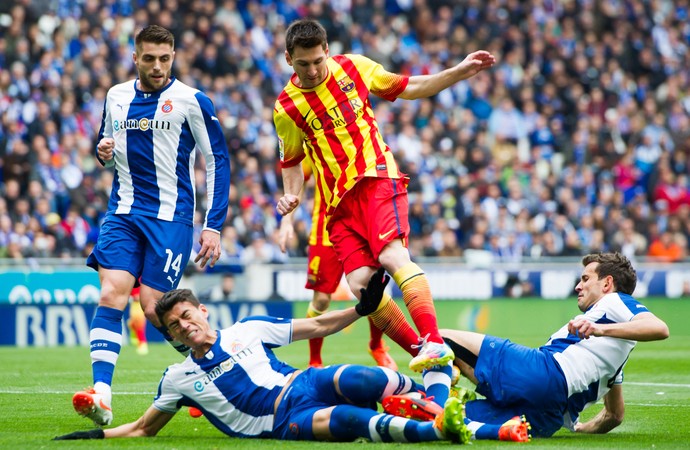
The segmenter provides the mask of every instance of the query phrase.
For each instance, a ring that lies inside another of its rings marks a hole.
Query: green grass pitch
[[[294,442],[232,439],[224,436],[204,419],[193,419],[183,409],[156,438],[115,439],[100,441],[50,441],[53,436],[91,428],[90,422],[73,413],[70,400],[73,392],[89,385],[91,377],[88,349],[84,347],[24,348],[0,347],[0,449],[70,449],[75,448],[206,449],[227,448],[252,449],[345,449],[379,445],[399,449],[435,448],[454,445],[446,442],[427,444],[389,444]],[[491,448],[519,445],[535,448],[639,449],[690,448],[690,327],[686,324],[690,313],[690,299],[663,300],[651,299],[644,303],[670,326],[671,336],[667,341],[637,344],[625,371],[626,418],[622,425],[607,435],[579,435],[562,430],[550,439],[534,439],[529,445],[483,441],[473,442],[473,448]],[[440,327],[469,329],[499,335],[527,345],[538,346],[554,331],[577,312],[574,301],[494,300],[487,302],[436,302]],[[151,403],[160,376],[167,365],[179,360],[174,351],[165,344],[152,345],[149,356],[138,356],[131,346],[124,346],[119,359],[114,382],[114,425],[136,420]],[[367,352],[368,328],[366,320],[361,320],[348,329],[325,340],[324,363],[348,363],[369,364],[373,362]],[[280,357],[299,368],[307,363],[307,342],[298,342],[277,351]],[[392,348],[391,352],[405,373],[413,374],[406,369],[408,358],[400,348]],[[306,303],[295,303],[295,316],[302,316],[306,309]],[[601,404],[585,410],[584,419],[589,418],[601,409]],[[339,302],[332,307],[343,307],[349,304]]]

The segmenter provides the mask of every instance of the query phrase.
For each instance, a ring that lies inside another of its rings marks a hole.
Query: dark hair
[[[190,289],[177,289],[166,292],[156,304],[155,308],[155,312],[162,326],[166,326],[163,320],[164,315],[168,312],[172,310],[175,305],[182,302],[187,302],[197,307],[201,304]]]
[[[135,38],[135,47],[137,52],[141,50],[142,44],[145,42],[157,44],[168,44],[174,48],[174,37],[172,33],[165,28],[158,25],[148,25],[137,34]]]
[[[613,279],[617,291],[631,295],[635,290],[637,279],[636,273],[629,259],[625,256],[618,252],[613,253],[601,253],[589,254],[583,257],[582,263],[585,267],[591,263],[596,262],[598,265],[595,270],[599,280],[610,275]]]
[[[297,46],[306,49],[310,49],[319,45],[325,50],[327,46],[327,34],[325,28],[317,21],[310,19],[303,19],[292,22],[289,26],[286,32],[286,49],[291,56]]]

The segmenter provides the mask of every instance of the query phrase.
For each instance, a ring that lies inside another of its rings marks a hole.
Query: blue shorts
[[[103,222],[97,243],[87,260],[87,266],[97,269],[101,266],[106,269],[127,271],[143,284],[163,292],[166,292],[177,287],[190,257],[193,238],[193,226],[176,222],[169,222],[145,216],[108,214]]]
[[[558,364],[550,353],[516,344],[508,340],[487,335],[483,341],[474,374],[478,381],[477,391],[487,399],[468,402],[466,406],[466,416],[472,420],[487,423],[500,424],[517,415],[525,414],[532,425],[532,431],[535,436],[550,436],[562,427],[567,405],[567,386],[565,378]]]
[[[273,438],[284,440],[315,440],[312,428],[313,415],[319,410],[340,404],[347,403],[336,393],[333,381],[336,371],[343,365],[336,365],[323,368],[310,368],[299,374],[294,380],[286,392],[277,409],[273,431]]]

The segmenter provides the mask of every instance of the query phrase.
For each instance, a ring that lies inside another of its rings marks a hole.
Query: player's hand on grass
[[[357,313],[362,316],[368,315],[376,311],[381,301],[385,288],[390,280],[390,276],[385,274],[385,270],[381,267],[371,277],[366,288],[359,289],[361,296],[359,302],[355,307]]]
[[[103,429],[98,428],[86,431],[78,431],[64,435],[54,437],[53,440],[71,440],[94,439],[103,439],[105,436]]]

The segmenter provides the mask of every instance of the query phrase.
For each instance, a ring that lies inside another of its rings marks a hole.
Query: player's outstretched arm
[[[434,74],[428,75],[418,75],[410,77],[406,89],[397,97],[409,100],[428,97],[432,96],[462,80],[469,78],[484,70],[493,66],[496,61],[494,55],[486,51],[480,50],[467,55],[465,59],[455,66]]]
[[[625,322],[607,324],[602,322],[602,324],[591,322],[581,316],[579,316],[568,323],[568,332],[584,339],[588,339],[592,336],[603,336],[640,341],[649,341],[662,340],[668,338],[669,334],[669,330],[667,324],[650,312],[643,312],[634,316],[632,320]]]
[[[361,289],[362,298],[356,306],[342,310],[334,310],[313,318],[295,319],[292,321],[293,325],[292,341],[328,336],[341,330],[363,316],[373,313],[378,307],[381,301],[384,290],[390,278],[388,275],[384,275],[384,270],[380,269],[373,274],[368,284],[366,289]]]
[[[603,434],[608,432],[623,423],[625,407],[621,385],[614,385],[604,397],[604,408],[593,418],[586,422],[576,424],[575,431],[578,432],[595,434],[593,433]]]
[[[100,429],[96,429],[85,431],[79,431],[56,437],[52,440],[72,440],[95,439],[122,437],[140,437],[155,436],[172,418],[175,414],[166,413],[159,410],[151,405],[144,415],[134,422],[124,424],[114,428],[104,430]]]

